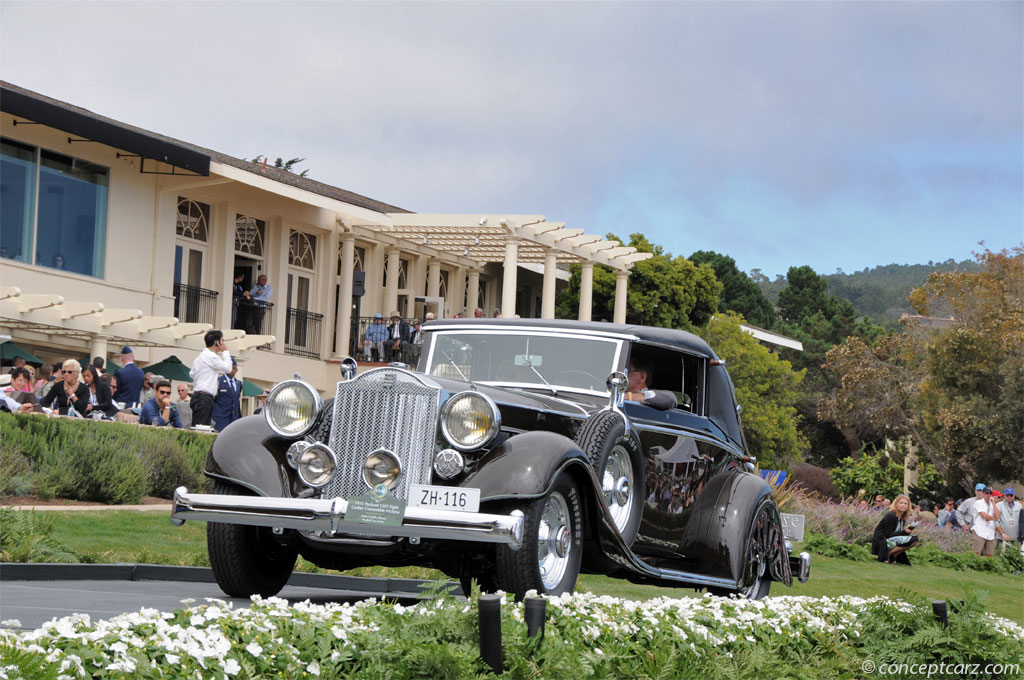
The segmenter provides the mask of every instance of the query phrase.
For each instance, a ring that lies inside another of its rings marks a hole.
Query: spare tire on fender
[[[626,436],[624,417],[619,412],[605,411],[592,416],[583,426],[576,438],[577,443],[590,460],[600,483],[605,503],[617,529],[627,545],[631,544],[639,531],[645,495],[645,469],[642,449],[637,435]]]

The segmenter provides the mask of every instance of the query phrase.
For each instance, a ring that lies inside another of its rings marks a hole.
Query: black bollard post
[[[503,671],[501,619],[501,597],[493,594],[487,594],[480,597],[478,603],[479,628],[480,632],[480,655],[496,675],[500,675]]]
[[[933,612],[944,628],[948,628],[949,624],[948,617],[947,602],[944,600],[936,600],[932,602],[932,606]]]
[[[538,645],[543,641],[546,617],[546,599],[540,598],[527,598],[525,601],[525,621],[527,625],[527,634],[529,638],[539,634]]]

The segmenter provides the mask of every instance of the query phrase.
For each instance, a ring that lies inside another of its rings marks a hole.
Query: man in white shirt
[[[975,515],[972,531],[972,548],[978,556],[994,557],[996,529],[996,524],[999,520],[1000,514],[993,501],[991,487],[987,486],[983,490],[983,497],[974,501]]]
[[[1000,514],[996,529],[999,540],[1006,543],[1017,541],[1020,534],[1020,516],[1022,505],[1015,498],[1015,492],[1013,488],[1009,487],[1004,490],[1004,499],[995,505]]]
[[[209,330],[204,337],[205,349],[201,352],[193,364],[190,373],[194,386],[192,398],[192,425],[210,426],[214,404],[218,389],[218,373],[229,373],[232,369],[232,361],[221,331],[217,330]]]

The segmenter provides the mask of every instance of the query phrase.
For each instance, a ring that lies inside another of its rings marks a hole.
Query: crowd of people
[[[412,365],[416,363],[419,357],[423,339],[421,324],[434,319],[435,315],[431,312],[426,313],[422,322],[418,319],[405,320],[397,311],[392,311],[386,320],[383,314],[375,313],[362,335],[363,360],[367,361],[386,362],[397,361]],[[486,318],[483,309],[477,306],[472,313],[473,318]],[[495,309],[492,318],[501,318],[501,309]],[[456,313],[453,318],[464,318],[463,313]]]
[[[21,413],[48,413],[101,420],[114,420],[121,414],[136,416],[139,424],[162,427],[210,429],[220,431],[241,417],[242,381],[237,378],[237,360],[231,356],[220,330],[210,330],[204,337],[205,348],[193,364],[190,372],[193,390],[184,382],[177,384],[177,400],[172,400],[172,383],[163,376],[144,371],[136,365],[133,350],[127,346],[122,347],[120,358],[122,367],[113,372],[107,371],[104,357],[97,357],[83,367],[78,360],[70,359],[58,364],[43,363],[37,370],[17,356],[9,373],[0,376],[0,410]]]
[[[975,485],[975,496],[958,501],[948,497],[936,515],[929,501],[922,500],[912,505],[908,496],[900,495],[891,501],[880,494],[875,497],[871,510],[885,513],[876,526],[872,539],[872,552],[881,562],[909,564],[905,552],[920,544],[920,539],[913,530],[926,523],[950,531],[962,531],[970,533],[972,550],[979,556],[994,557],[998,550],[1010,548],[1020,550],[1024,540],[1024,505],[1017,501],[1013,487],[1006,487],[1002,493],[987,483],[980,482]],[[859,503],[864,510],[869,508],[868,500],[862,499]]]

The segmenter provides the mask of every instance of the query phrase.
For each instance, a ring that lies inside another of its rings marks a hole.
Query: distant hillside
[[[848,274],[840,270],[833,274],[824,275],[828,284],[828,293],[850,300],[861,315],[872,317],[880,322],[892,322],[898,320],[902,314],[912,312],[906,300],[910,292],[923,284],[931,273],[938,271],[962,270],[975,271],[980,267],[974,260],[957,261],[950,259],[944,262],[912,265],[900,264],[889,264]],[[762,276],[754,276],[762,292],[774,305],[777,301],[779,292],[787,286],[785,276],[778,276],[773,282]]]

